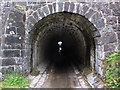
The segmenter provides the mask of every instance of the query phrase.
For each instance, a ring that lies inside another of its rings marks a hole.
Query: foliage
[[[0,82],[0,87],[7,88],[14,88],[21,87],[25,87],[29,85],[28,82],[29,84],[29,80],[25,78],[22,74],[17,72],[18,73],[15,72],[11,72],[13,73],[7,74],[5,76],[5,80],[2,82]]]
[[[118,52],[116,52],[107,57],[106,58],[106,62],[107,64],[105,78],[106,86],[113,88],[117,88],[120,87],[120,51]]]

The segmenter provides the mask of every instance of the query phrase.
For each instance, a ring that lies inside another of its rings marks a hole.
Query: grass
[[[107,63],[105,78],[106,86],[110,87],[111,88],[119,88],[120,86],[120,51],[118,52],[116,52],[107,57],[106,58],[106,65]]]
[[[6,74],[5,76],[5,80],[1,82],[0,83],[0,87],[5,88],[23,88],[29,85],[29,79],[25,78],[22,74],[18,73],[13,73],[9,74]]]

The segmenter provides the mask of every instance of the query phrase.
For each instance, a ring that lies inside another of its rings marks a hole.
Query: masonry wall
[[[6,71],[7,70],[13,70],[18,69],[21,71],[25,72],[29,72],[30,70],[30,62],[31,56],[30,58],[31,53],[30,38],[30,33],[32,33],[32,29],[35,24],[36,23],[40,20],[48,15],[59,12],[63,12],[63,11],[75,13],[82,15],[90,21],[96,27],[99,32],[100,33],[94,33],[94,35],[96,35],[95,41],[96,39],[96,47],[95,54],[96,58],[94,63],[95,67],[94,69],[101,75],[103,75],[103,70],[104,66],[102,60],[111,53],[120,49],[120,2],[82,2],[78,1],[74,2],[73,1],[68,2],[67,0],[60,2],[53,1],[49,2],[11,2],[1,1],[0,4],[0,30],[1,28],[0,35],[0,62],[1,60],[2,64],[0,67],[2,72]],[[97,35],[99,36],[101,37],[97,37]]]

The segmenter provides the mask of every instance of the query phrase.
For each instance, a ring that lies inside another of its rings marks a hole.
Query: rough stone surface
[[[3,53],[3,57],[20,57],[20,50],[4,50]]]
[[[98,45],[102,45],[99,50],[100,51],[96,51],[99,49],[93,49],[96,50],[95,53],[96,56],[92,56],[97,57],[96,60],[99,58],[99,59],[100,60],[95,63],[93,63],[94,59],[90,61],[91,63],[95,64],[96,64],[96,70],[98,74],[103,73],[101,72],[103,71],[98,69],[101,68],[100,63],[102,63],[100,59],[101,59],[120,48],[120,34],[118,33],[120,30],[120,2],[82,2],[78,0],[75,2],[74,0],[71,2],[67,0],[66,2],[63,0],[60,2],[50,1],[52,2],[15,2],[5,2],[4,0],[0,1],[0,26],[1,30],[0,35],[0,60],[1,58],[3,63],[2,72],[3,72],[7,70],[8,69],[15,70],[15,67],[20,69],[22,68],[24,72],[30,71],[31,54],[33,54],[31,47],[32,49],[35,45],[36,44],[32,43],[31,36],[34,32],[33,41],[35,42],[34,38],[36,38],[38,34],[42,33],[44,35],[43,39],[48,32],[40,32],[41,28],[47,27],[49,26],[49,23],[56,23],[59,24],[59,21],[55,22],[56,20],[51,20],[53,22],[50,22],[50,21],[50,17],[49,20],[45,20],[41,23],[47,23],[43,25],[39,23],[41,25],[40,28],[35,28],[33,31],[33,27],[37,25],[40,20],[45,19],[48,15],[53,14],[59,12],[63,12],[63,10],[66,12],[74,13],[74,12],[81,15],[81,20],[78,19],[78,17],[72,16],[71,17],[67,16],[65,16],[64,20],[61,16],[61,18],[60,24],[62,21],[63,23],[65,18],[74,19],[70,22],[69,26],[73,26],[74,24],[74,29],[80,25],[81,32],[84,33],[85,37],[89,38],[91,39],[87,41],[89,42],[92,38],[95,42],[95,46],[98,47]],[[71,35],[75,34],[74,30],[73,30],[72,34],[70,33]],[[41,69],[42,72],[46,68],[43,68],[43,70]],[[86,18],[87,20],[82,19],[82,18]],[[76,36],[78,38],[77,33]],[[96,83],[97,85],[100,83]],[[92,86],[96,86],[95,84]],[[64,23],[67,24],[69,23]]]
[[[72,12],[74,11],[74,8],[75,6],[73,2],[71,2],[69,7],[69,11]]]
[[[93,88],[99,88],[97,87],[102,88],[104,87],[104,83],[97,77],[98,76],[92,73],[90,73],[87,77],[87,79],[89,83],[92,87]]]
[[[71,2],[65,2],[64,11],[68,11],[70,3]]]
[[[107,33],[106,35],[105,33],[101,39],[103,44],[106,44],[118,42],[117,41],[115,33]]]
[[[52,13],[53,7],[52,5],[48,5],[50,12],[51,13]]]
[[[58,3],[58,12],[62,12],[63,10],[63,3]]]
[[[9,59],[11,58],[7,59],[3,59],[2,62],[2,66],[15,65],[16,64],[15,59],[11,59],[13,58]]]
[[[108,22],[106,23],[112,25],[116,23],[117,23],[117,18],[115,17],[108,17],[106,21]]]
[[[87,17],[85,18],[90,18],[95,12],[93,9],[89,9],[88,13],[87,11],[85,15]]]
[[[14,35],[10,35],[6,37],[5,35],[5,40],[6,44],[19,43],[23,43],[23,39],[24,41],[23,37],[21,37]]]

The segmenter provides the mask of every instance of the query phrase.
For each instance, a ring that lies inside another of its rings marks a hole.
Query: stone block
[[[47,15],[51,14],[49,12],[49,8],[46,6],[42,8],[43,12]]]
[[[14,26],[23,28],[25,25],[23,22],[17,22],[13,23]]]
[[[102,43],[101,38],[99,37],[95,37],[95,44],[97,45],[101,45]]]
[[[48,5],[51,15],[53,11],[53,6],[52,5]]]
[[[4,50],[3,53],[3,57],[20,57],[20,50]]]
[[[9,15],[9,18],[14,20],[17,21],[23,21],[23,14],[17,11],[13,11],[15,12],[11,12]]]
[[[96,4],[95,2],[95,7],[93,8],[98,8],[96,9],[100,10],[104,9],[109,8],[109,4],[106,2],[97,2]]]
[[[70,3],[71,2],[65,2],[64,9],[64,11],[68,11]]]
[[[112,32],[113,30],[112,26],[104,26],[106,27],[102,28],[99,30],[101,35],[103,35],[103,34]]]
[[[97,45],[96,47],[97,51],[103,51],[104,50],[104,46],[102,45]]]
[[[25,34],[25,28],[18,27],[17,30],[17,34],[21,36],[24,36]]]
[[[38,20],[39,20],[39,17],[37,11],[32,14],[35,19]]]
[[[113,43],[117,42],[116,36],[117,35],[114,34],[110,35],[109,39],[109,43]]]
[[[85,5],[83,5],[83,15],[88,11],[89,7]]]
[[[112,9],[119,7],[120,3],[120,2],[110,2],[109,4],[109,8]]]
[[[76,6],[76,13],[79,13],[80,6],[79,2]]]
[[[107,16],[111,15],[111,9],[102,9],[102,11],[103,15]]]
[[[30,31],[31,29],[34,25],[35,24],[33,24],[29,22],[28,21],[27,26]]]
[[[74,10],[75,4],[72,2],[71,1],[69,8],[69,12],[73,12]]]
[[[85,15],[86,18],[90,18],[95,12],[93,9],[89,9],[89,10]]]
[[[43,5],[40,4],[32,6],[32,10],[35,11],[42,7],[42,6]]]
[[[10,20],[11,19],[14,19],[15,17],[15,15],[12,11],[9,15]]]
[[[38,11],[40,17],[45,17],[44,13],[43,12],[40,8]]]
[[[15,57],[16,63],[16,65],[22,65],[23,63],[23,58],[18,58],[16,59]]]
[[[102,61],[97,59],[96,61],[96,65],[99,66],[103,65],[102,64]]]
[[[99,60],[100,58],[100,60],[104,58],[104,53],[101,51],[97,51],[96,54],[96,60]]]
[[[6,34],[12,34],[12,35],[16,34],[16,28],[15,27],[11,27],[7,29],[6,27]]]
[[[93,37],[100,37],[101,36],[99,32],[100,31],[96,31],[94,32],[93,33]]]
[[[27,21],[28,22],[34,24],[37,22],[33,17],[34,16],[30,16]]]
[[[16,65],[15,59],[11,58],[7,58],[9,59],[2,59],[2,66],[15,65]]]
[[[91,17],[91,22],[95,22],[102,18],[102,14],[98,12],[96,14]]]
[[[27,2],[13,2],[18,5],[25,6],[27,5]]]
[[[112,14],[115,16],[120,16],[120,7],[116,7],[118,8],[113,8],[112,10]]]
[[[106,20],[107,24],[108,24],[112,25],[117,23],[117,18],[115,17],[107,17]]]
[[[105,33],[107,34],[103,34],[101,38],[102,44],[106,44],[113,43],[117,42],[116,35],[115,33]]]
[[[19,11],[14,11],[15,17],[14,15],[15,21],[23,21],[23,14]]]
[[[53,3],[54,12],[56,12],[56,3]]]
[[[12,25],[15,25],[16,21],[12,19],[13,20],[9,19],[6,21],[4,21],[8,23],[6,24],[12,27],[15,27]]]
[[[104,19],[101,19],[95,23],[93,24],[95,24],[97,28],[101,28],[105,26],[105,24]]]
[[[114,30],[115,31],[120,31],[120,25],[112,25],[112,27]]]
[[[8,35],[4,37],[5,39],[5,43],[8,44],[17,43],[21,43],[21,45],[24,41],[23,37],[21,37],[14,35]]]
[[[4,13],[6,13],[10,11],[10,7],[4,7],[3,10]]]
[[[104,51],[112,51],[116,49],[117,45],[111,45],[107,44],[109,45],[104,45]]]
[[[13,43],[9,44],[2,44],[2,47],[0,48],[5,49],[22,49],[26,48],[22,45],[20,44],[16,44]]]
[[[56,3],[58,4],[58,12],[62,12],[63,8],[63,3],[61,2]]]

